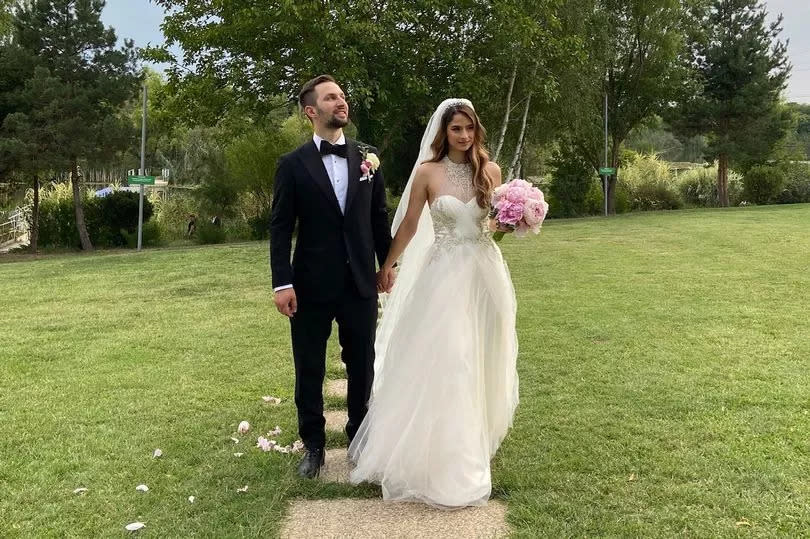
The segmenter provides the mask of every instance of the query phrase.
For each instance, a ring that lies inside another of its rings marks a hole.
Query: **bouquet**
[[[530,231],[535,234],[539,233],[543,221],[548,211],[548,206],[541,191],[530,183],[521,179],[515,179],[502,185],[495,190],[492,197],[492,208],[490,216],[495,219],[499,228],[515,232],[519,237],[523,237]],[[500,241],[504,236],[506,232],[498,229],[493,235],[494,241]]]

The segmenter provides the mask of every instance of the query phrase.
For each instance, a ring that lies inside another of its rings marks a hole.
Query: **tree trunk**
[[[532,92],[530,91],[525,104],[522,120],[521,129],[514,155],[506,176],[507,181],[512,181],[516,167],[521,155],[524,143],[527,121],[532,96]]]
[[[78,171],[77,158],[71,158],[71,174],[73,198],[75,211],[77,229],[79,234],[82,249],[86,251],[92,251],[93,247],[88,234],[84,217],[79,176]]]
[[[728,182],[728,167],[729,159],[727,154],[720,154],[718,162],[718,175],[717,180],[718,204],[722,207],[729,207]]]
[[[29,232],[29,249],[31,253],[36,254],[38,250],[39,218],[39,209],[40,199],[39,195],[40,185],[38,175],[35,175],[33,182],[33,205],[31,223],[31,228]]]
[[[501,152],[507,131],[511,108],[511,102],[513,90],[517,72],[517,62],[515,62],[510,80],[510,82],[506,99],[504,118],[502,124],[496,149],[494,154],[493,161],[497,162]]]

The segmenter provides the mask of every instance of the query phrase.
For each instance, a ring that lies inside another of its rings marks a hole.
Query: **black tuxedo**
[[[324,427],[322,387],[325,370],[325,351],[333,320],[337,320],[343,360],[347,367],[348,389],[347,402],[349,414],[348,435],[353,436],[365,414],[373,376],[374,340],[377,312],[376,274],[375,257],[381,266],[387,256],[391,241],[382,171],[377,170],[371,180],[360,181],[362,154],[356,141],[346,139],[348,178],[344,215],[341,210],[318,148],[312,140],[280,158],[276,174],[270,230],[272,280],[274,288],[292,283],[298,302],[298,310],[291,320],[292,343],[296,369],[296,400],[301,438],[309,448],[324,447]],[[297,237],[291,263],[292,237],[297,223]]]

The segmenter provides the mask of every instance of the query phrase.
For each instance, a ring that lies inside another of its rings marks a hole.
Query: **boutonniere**
[[[373,177],[380,165],[380,161],[378,157],[375,153],[369,151],[371,147],[364,145],[358,145],[360,151],[362,155],[362,161],[360,167],[362,175],[359,181],[371,181]]]

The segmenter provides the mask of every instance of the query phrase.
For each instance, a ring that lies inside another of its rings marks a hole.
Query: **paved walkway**
[[[486,506],[447,511],[416,503],[387,503],[380,499],[341,498],[325,500],[293,500],[282,528],[281,537],[287,539],[306,537],[331,538],[378,538],[383,539],[406,538],[499,538],[508,536],[509,530],[506,520],[506,507],[504,503],[492,500]],[[326,451],[326,462],[319,479],[326,482],[347,483],[352,464],[348,461],[347,448],[337,448]],[[325,412],[327,430],[342,432],[347,419],[346,410]],[[327,396],[346,398],[346,380],[328,380],[326,387]]]

